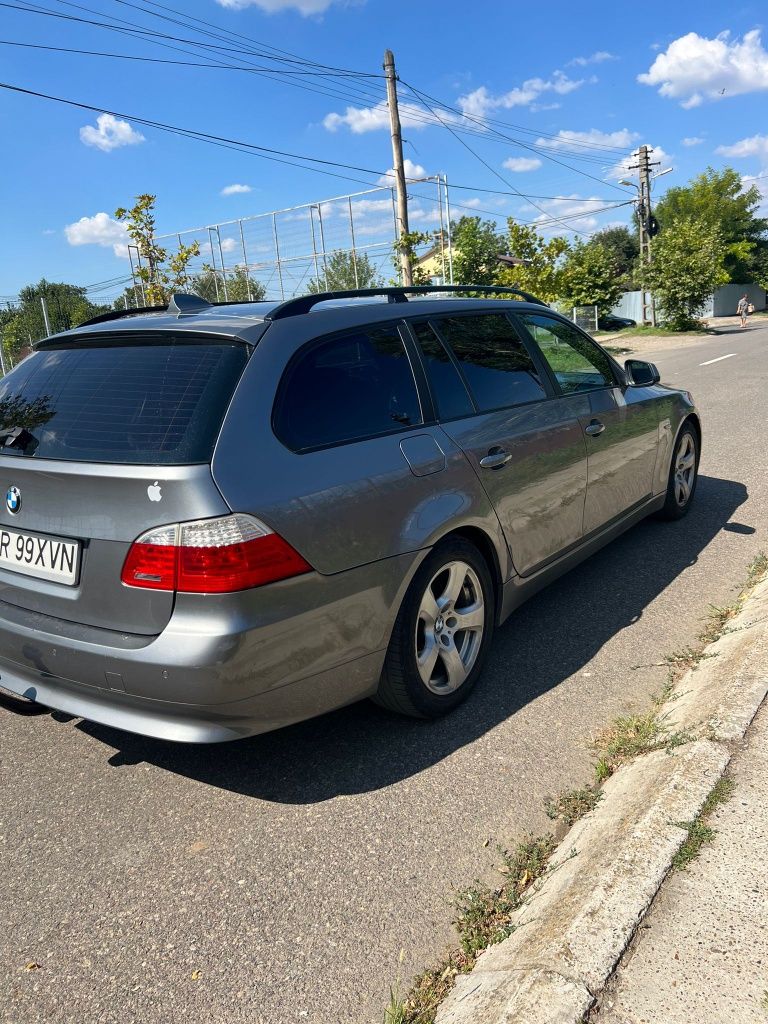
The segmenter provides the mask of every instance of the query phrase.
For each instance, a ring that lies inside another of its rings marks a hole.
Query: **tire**
[[[676,442],[670,467],[665,504],[659,512],[660,518],[670,521],[678,520],[687,514],[694,499],[698,477],[699,453],[698,435],[692,424],[685,424],[681,430]]]
[[[495,617],[495,592],[488,565],[478,549],[462,537],[453,537],[436,546],[419,568],[407,591],[395,622],[375,702],[389,710],[414,717],[433,719],[447,714],[468,696],[480,675],[491,642]],[[467,629],[460,629],[462,622],[467,622]]]

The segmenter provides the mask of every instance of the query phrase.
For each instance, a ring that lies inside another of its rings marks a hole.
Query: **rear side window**
[[[75,347],[41,350],[33,353],[0,382],[0,454],[70,461],[133,464],[188,464],[209,461],[227,407],[247,360],[245,345],[231,343],[171,343],[83,345]]]
[[[425,322],[411,324],[423,354],[431,389],[436,403],[438,419],[444,420],[472,415],[475,410],[464,383],[448,353],[430,325]]]
[[[489,411],[519,405],[546,398],[546,392],[534,363],[506,317],[500,314],[479,314],[481,315],[447,317],[437,321],[438,330],[456,357],[472,394],[480,411]]]
[[[279,391],[273,424],[278,437],[292,450],[301,451],[393,432],[422,422],[419,400],[410,363],[396,327],[371,327],[325,340],[304,351],[289,368]]]

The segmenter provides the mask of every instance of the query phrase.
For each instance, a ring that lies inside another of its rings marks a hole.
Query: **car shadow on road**
[[[436,722],[417,721],[389,714],[366,701],[279,731],[228,744],[212,746],[183,746],[147,739],[84,721],[77,727],[117,751],[108,760],[114,767],[145,762],[213,786],[272,802],[307,805],[341,795],[377,790],[417,774],[478,738],[581,669],[612,636],[641,617],[646,607],[685,569],[696,562],[700,553],[726,525],[747,496],[746,487],[739,482],[700,476],[696,504],[686,519],[670,524],[647,519],[529,601],[498,632],[483,678],[470,698],[451,715]]]

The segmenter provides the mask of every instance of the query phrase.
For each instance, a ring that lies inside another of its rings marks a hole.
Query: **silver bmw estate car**
[[[432,719],[448,712],[469,694],[481,673],[494,630],[527,597],[650,513],[679,519],[694,499],[701,439],[700,417],[688,392],[661,385],[655,366],[634,359],[621,366],[584,332],[530,295],[473,287],[474,298],[458,297],[456,289],[391,289],[299,297],[285,302],[211,305],[193,296],[176,295],[167,308],[109,314],[42,342],[0,385],[0,689],[52,709],[153,737],[194,743],[231,740],[286,725],[370,696],[391,710]]]

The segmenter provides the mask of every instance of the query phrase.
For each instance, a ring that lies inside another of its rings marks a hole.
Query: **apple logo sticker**
[[[161,488],[157,479],[155,482],[147,487],[147,493],[150,501],[154,502],[158,502],[162,500]]]

